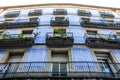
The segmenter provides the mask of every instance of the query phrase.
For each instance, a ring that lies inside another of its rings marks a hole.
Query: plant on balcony
[[[7,33],[3,33],[5,34],[2,34],[2,38],[5,39],[10,39],[11,37],[11,35]]]
[[[29,37],[22,37],[23,42],[24,41],[29,40]]]
[[[3,40],[2,36],[0,39],[1,40]]]
[[[65,31],[61,29],[55,29],[54,31],[55,37],[58,37],[66,39],[69,37],[67,36]]]
[[[62,35],[63,31],[60,29],[54,29],[55,38],[56,37],[62,37]]]
[[[99,39],[104,42],[109,40],[107,39],[109,38],[106,38],[100,35],[98,35]]]
[[[68,38],[68,36],[66,35],[61,36],[64,38]]]
[[[62,32],[62,30],[60,29],[54,29],[54,33],[56,33],[61,34]]]
[[[25,34],[21,33],[17,35],[19,39],[20,39],[24,41],[31,39],[29,38],[31,37],[25,36],[23,35]]]
[[[23,34],[21,33],[17,35],[19,37],[17,38],[22,38],[23,36]]]
[[[74,41],[73,36],[72,38],[72,34],[71,36],[69,35],[68,36],[66,32],[65,34],[65,31],[61,29],[55,29],[54,33],[50,32],[46,34],[48,35],[45,36],[47,36],[46,41],[46,45],[50,47],[50,46],[54,47],[53,46],[59,47],[66,46],[72,46]],[[71,33],[67,33],[69,34]],[[56,34],[55,35],[55,33],[56,33]],[[53,36],[52,37],[52,35],[53,35]]]
[[[37,32],[33,33],[34,35],[35,38],[39,33],[40,35],[40,32]],[[47,35],[46,34],[46,36],[47,36]]]

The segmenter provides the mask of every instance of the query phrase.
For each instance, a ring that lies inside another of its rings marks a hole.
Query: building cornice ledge
[[[109,9],[116,10],[120,10],[120,8],[108,7],[101,6],[91,5],[81,4],[67,3],[44,3],[46,4],[42,3],[40,4],[36,4],[24,5],[20,5],[12,6],[8,6],[0,7],[0,8],[4,9],[11,8],[16,8],[25,7],[29,7],[42,6],[49,6],[54,5],[52,6],[57,5],[65,5],[76,6],[80,7],[79,6],[85,7],[98,8]]]

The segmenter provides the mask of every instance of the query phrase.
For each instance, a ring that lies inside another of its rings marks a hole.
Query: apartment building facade
[[[114,80],[120,79],[120,9],[116,8],[112,8],[92,6],[72,4],[42,4],[38,5],[35,5],[6,7],[2,7],[0,11],[0,68],[0,79],[42,79],[49,80],[53,79],[72,80]]]

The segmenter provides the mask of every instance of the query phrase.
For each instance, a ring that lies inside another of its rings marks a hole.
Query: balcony
[[[28,14],[30,21],[37,21],[39,16],[43,15],[42,14],[42,10],[40,9],[36,10],[31,10]]]
[[[38,21],[35,20],[29,21],[29,19],[19,19],[21,20],[13,21],[1,21],[0,24],[0,29],[6,29],[19,28],[26,28],[37,27],[39,25]]]
[[[63,9],[54,9],[53,11],[53,15],[67,15],[67,10]]]
[[[63,47],[72,46],[74,41],[73,34],[69,32],[67,33],[63,33],[61,34],[49,32],[46,34],[46,45],[50,47]]]
[[[113,49],[120,48],[120,35],[104,34],[87,34],[85,35],[86,39],[87,46],[97,48],[112,48]]]
[[[87,18],[85,19],[86,18],[82,19],[81,24],[81,26],[89,28],[93,27],[91,28],[100,28],[104,29],[102,28],[109,29],[120,29],[120,22],[115,22],[112,20],[110,20],[106,19],[108,20],[103,20],[93,19],[91,20]]]
[[[106,18],[114,18],[114,15],[112,13],[108,12],[100,12],[101,17]]]
[[[50,25],[52,26],[56,26],[54,27],[59,26],[69,26],[69,18],[67,17],[55,17],[51,18]]]
[[[0,79],[24,79],[29,78],[34,79],[32,78],[39,79],[43,79],[47,78],[47,79],[52,78],[56,78],[60,79],[58,78],[67,79],[77,79],[75,78],[80,79],[106,79],[111,80],[120,79],[120,63],[108,63],[108,64],[101,62],[13,62],[9,63],[0,63]],[[54,70],[56,64],[57,65],[62,66],[61,68],[63,69],[60,69],[60,67],[58,67],[55,69]],[[106,68],[105,66],[106,64]]]
[[[92,16],[91,12],[86,10],[78,10],[77,12],[79,16],[83,16],[90,17]]]
[[[20,15],[20,11],[15,11],[13,12],[9,12],[4,15],[5,21],[12,21]]]
[[[13,35],[5,34],[1,34],[0,37],[0,48],[11,48],[15,47],[13,48],[20,47],[28,47],[32,46],[34,39],[33,35],[32,34],[28,36],[20,34],[11,34]]]

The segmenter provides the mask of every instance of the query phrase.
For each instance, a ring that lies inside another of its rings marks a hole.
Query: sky
[[[120,0],[0,0],[0,7],[9,6],[24,5],[38,4],[53,3],[66,3],[81,4],[94,5],[101,6],[112,7],[116,8],[120,8]]]

